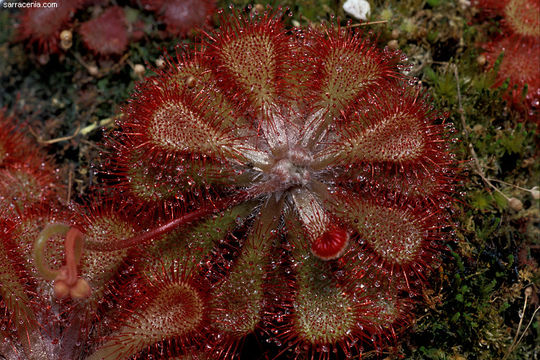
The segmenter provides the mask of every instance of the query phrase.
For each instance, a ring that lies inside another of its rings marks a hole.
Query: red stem
[[[204,217],[238,204],[244,201],[249,197],[245,194],[240,194],[233,197],[226,198],[210,204],[172,220],[165,224],[156,228],[141,234],[125,239],[111,243],[106,244],[88,241],[88,237],[85,242],[85,246],[87,249],[99,251],[114,251],[129,248],[136,245],[144,244],[185,224],[191,222],[196,221]]]
[[[72,227],[67,233],[65,239],[65,253],[67,276],[66,282],[69,286],[73,286],[77,280],[77,267],[79,263],[82,251],[81,246],[81,242],[83,239],[83,234],[76,228]]]

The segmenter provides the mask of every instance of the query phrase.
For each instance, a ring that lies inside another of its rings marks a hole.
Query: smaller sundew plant
[[[62,0],[57,2],[55,7],[48,7],[45,1],[37,0],[39,4],[34,7],[28,8],[21,12],[19,30],[19,38],[27,40],[29,44],[35,47],[38,53],[43,53],[47,54],[54,53],[58,53],[61,51],[60,42],[60,32],[69,26],[73,14],[77,9],[79,5],[79,0]]]
[[[141,3],[145,9],[154,11],[167,27],[167,31],[171,34],[180,35],[186,35],[191,31],[207,23],[209,15],[213,13],[215,9],[215,0],[173,0],[169,1],[159,0],[154,1],[148,0],[143,0]]]
[[[96,53],[106,56],[123,54],[128,47],[128,38],[127,23],[124,10],[120,7],[114,6],[109,8],[96,18],[83,23],[80,28],[80,32],[82,35],[82,39],[88,49],[90,49]]]
[[[68,53],[73,44],[73,30],[79,35],[85,47],[95,55],[103,59],[117,57],[126,51],[130,42],[140,40],[144,33],[145,23],[141,20],[130,21],[126,16],[126,11],[131,14],[130,18],[141,18],[140,10],[147,10],[153,12],[153,18],[165,24],[166,30],[160,36],[177,36],[186,37],[209,25],[211,21],[211,17],[215,10],[215,0],[173,0],[169,1],[159,0],[154,1],[144,0],[130,2],[133,7],[127,6],[119,6],[107,1],[101,2],[102,12],[94,13],[90,20],[81,21],[88,6],[100,2],[79,0],[60,0],[53,5],[43,0],[35,0],[35,6],[23,9],[18,15],[19,21],[17,39],[26,42],[36,55],[41,63],[46,63],[53,54],[60,55],[61,59]],[[7,4],[8,9],[17,7]]]
[[[281,355],[293,358],[309,354],[324,357],[361,355],[363,347],[380,349],[395,338],[398,330],[410,323],[412,305],[429,275],[445,239],[454,178],[453,161],[447,149],[447,131],[440,114],[433,110],[421,89],[400,73],[401,53],[380,49],[351,29],[331,25],[320,29],[286,29],[280,12],[268,12],[260,16],[223,15],[219,30],[205,34],[195,49],[185,50],[163,70],[139,84],[108,144],[111,152],[106,171],[115,179],[108,184],[109,202],[97,197],[94,206],[79,207],[74,227],[50,225],[39,235],[33,254],[38,270],[52,283],[48,294],[77,303],[70,316],[78,321],[79,336],[88,344],[78,357],[92,359],[143,358],[149,354],[164,357],[187,356],[232,359],[243,339],[253,333],[266,334],[284,347]],[[58,270],[52,269],[43,250],[51,236],[65,233],[65,264]]]
[[[538,38],[540,35],[540,21],[537,15],[540,10],[540,2],[537,0],[477,0],[473,4],[482,10],[502,16],[506,32],[512,33],[518,36],[523,37]]]
[[[540,11],[540,0],[506,0],[502,1],[486,0],[479,0],[474,4],[487,13],[502,16],[502,32],[493,40],[482,46],[486,51],[485,55],[490,69],[494,68],[499,56],[504,55],[498,68],[497,79],[494,85],[498,87],[508,81],[509,89],[507,96],[508,100],[529,119],[540,122],[538,111],[540,104],[540,77],[537,64],[540,60],[540,19],[538,15]]]

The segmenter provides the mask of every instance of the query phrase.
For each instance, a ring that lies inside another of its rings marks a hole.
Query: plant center
[[[308,185],[311,179],[311,172],[309,166],[309,156],[305,151],[300,150],[287,151],[287,157],[282,158],[277,160],[271,168],[268,182],[275,185],[274,188],[274,192],[286,192],[286,191],[299,186],[304,187]]]

